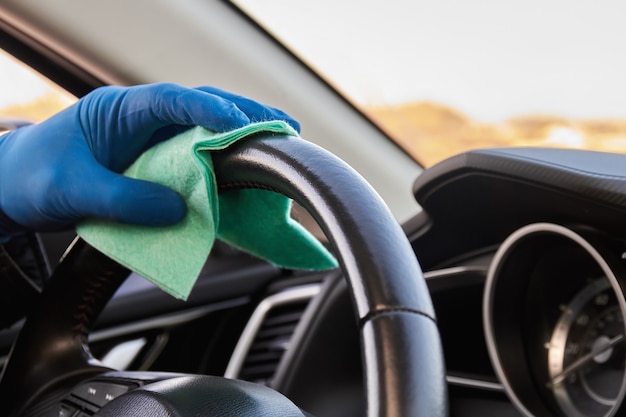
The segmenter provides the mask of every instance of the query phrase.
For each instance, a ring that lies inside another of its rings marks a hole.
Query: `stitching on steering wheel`
[[[233,182],[225,184],[218,184],[218,191],[227,191],[239,189],[252,188],[260,189],[280,193],[280,191],[272,187],[254,182],[250,181],[239,181],[237,182]]]
[[[87,343],[88,335],[90,329],[96,312],[95,310],[99,300],[103,293],[102,289],[109,285],[113,284],[113,275],[111,271],[107,271],[101,275],[88,278],[87,285],[80,302],[77,307],[76,313],[73,317],[77,322],[72,326],[72,330],[77,333],[84,343]]]

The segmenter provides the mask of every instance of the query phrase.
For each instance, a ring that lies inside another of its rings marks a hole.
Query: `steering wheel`
[[[368,417],[447,416],[447,392],[442,351],[431,300],[419,266],[406,236],[382,200],[360,175],[335,156],[315,145],[299,138],[258,136],[238,143],[213,155],[220,193],[233,188],[254,187],[277,191],[293,199],[310,212],[327,236],[349,285],[360,331],[367,403]],[[103,408],[91,410],[98,416],[253,416],[307,416],[280,393],[259,385],[217,377],[143,372],[116,372],[105,367],[92,357],[87,346],[87,337],[90,327],[129,271],[81,241],[76,240],[52,275],[37,308],[27,319],[14,345],[0,382],[0,408],[10,416],[75,415],[63,409],[62,400],[72,393],[74,399],[83,394],[102,400]]]

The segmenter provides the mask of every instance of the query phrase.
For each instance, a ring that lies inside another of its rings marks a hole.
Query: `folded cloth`
[[[156,284],[176,298],[187,299],[207,258],[216,238],[282,267],[315,270],[337,267],[336,259],[305,229],[290,218],[291,200],[280,194],[267,190],[245,189],[218,194],[210,151],[223,149],[238,140],[255,133],[262,132],[297,136],[297,132],[283,121],[267,121],[249,125],[226,133],[216,133],[198,126],[151,148],[141,155],[124,174],[130,177],[160,183],[177,191],[187,203],[187,216],[176,225],[164,227],[150,227],[122,224],[100,219],[90,219],[78,225],[77,232],[88,243],[108,256]]]

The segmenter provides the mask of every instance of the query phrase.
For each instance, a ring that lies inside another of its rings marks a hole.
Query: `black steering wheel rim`
[[[442,351],[431,300],[419,266],[406,236],[382,200],[359,174],[333,155],[313,144],[298,138],[259,136],[236,144],[213,155],[219,190],[250,187],[272,190],[292,198],[310,212],[325,233],[334,249],[351,291],[360,330],[366,383],[367,411],[369,417],[416,416],[447,416],[447,395]],[[106,370],[89,355],[86,338],[90,326],[115,290],[128,274],[126,270],[80,241],[67,255],[55,272],[38,310],[29,317],[14,347],[0,383],[0,405],[18,415],[37,395],[52,390],[56,380],[74,381]]]

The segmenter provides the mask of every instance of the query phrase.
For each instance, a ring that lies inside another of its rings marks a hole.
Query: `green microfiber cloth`
[[[122,224],[96,219],[83,222],[77,228],[78,234],[93,247],[146,278],[177,298],[187,299],[216,238],[282,267],[314,270],[334,268],[337,264],[333,256],[305,229],[290,217],[291,200],[275,192],[255,189],[245,189],[218,194],[210,151],[223,149],[236,141],[258,132],[264,132],[297,136],[297,132],[283,121],[268,121],[253,124],[227,133],[216,133],[198,126],[151,148],[141,155],[123,175],[159,183],[176,190],[184,199],[187,205],[187,216],[180,222],[172,226],[157,228]]]

